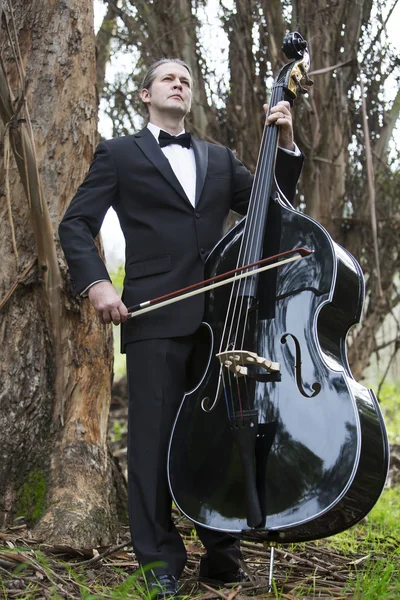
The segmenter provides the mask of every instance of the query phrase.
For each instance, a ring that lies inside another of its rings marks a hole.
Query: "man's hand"
[[[279,101],[273,108],[272,106],[270,114],[266,120],[266,126],[270,125],[274,123],[279,126],[279,138],[278,143],[281,148],[292,151],[295,149],[294,142],[292,118],[289,101]],[[263,107],[267,116],[269,104],[265,104]]]
[[[108,281],[101,281],[90,287],[88,291],[88,296],[91,303],[97,312],[102,322],[108,324],[112,322],[117,325],[127,320],[128,311],[127,308],[121,300],[114,286]]]

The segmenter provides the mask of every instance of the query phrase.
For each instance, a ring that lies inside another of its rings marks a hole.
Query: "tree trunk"
[[[64,260],[57,243],[63,286],[61,298],[59,340],[54,332],[54,321],[46,295],[43,275],[36,260],[37,247],[33,233],[32,213],[13,159],[8,174],[2,172],[0,236],[0,250],[2,258],[0,340],[2,350],[1,365],[0,437],[2,441],[0,469],[0,511],[3,523],[8,524],[17,516],[24,516],[35,528],[35,534],[53,543],[90,547],[109,543],[116,533],[118,508],[124,499],[116,496],[117,483],[121,484],[107,449],[107,428],[112,372],[112,342],[111,329],[100,324],[87,301],[73,298]],[[23,68],[26,73],[25,85],[27,105],[32,125],[43,196],[55,231],[68,203],[87,172],[97,138],[95,41],[91,0],[57,0],[49,5],[47,0],[13,0],[12,5]],[[11,88],[17,98],[22,96],[16,61],[4,27],[4,16],[12,29],[10,11],[4,9],[0,46]],[[10,190],[8,202],[5,197],[8,185]],[[57,358],[57,346],[61,349],[61,356]],[[22,121],[14,135],[25,125]]]

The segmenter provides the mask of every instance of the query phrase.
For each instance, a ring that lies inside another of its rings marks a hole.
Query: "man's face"
[[[159,113],[170,113],[183,118],[189,111],[191,106],[192,90],[192,81],[189,73],[185,67],[177,63],[165,63],[156,68],[155,77],[150,89],[143,89],[141,93],[142,101],[147,104],[150,114]]]

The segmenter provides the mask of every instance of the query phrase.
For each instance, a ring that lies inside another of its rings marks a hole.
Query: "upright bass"
[[[183,399],[171,436],[167,472],[175,505],[191,520],[206,527],[261,541],[299,542],[329,536],[352,526],[367,514],[379,497],[386,478],[389,456],[387,435],[376,396],[352,378],[346,354],[346,339],[349,329],[360,321],[364,298],[364,280],[360,266],[352,255],[333,241],[325,229],[314,220],[294,209],[279,189],[273,176],[278,134],[276,126],[269,126],[264,132],[247,215],[218,243],[206,261],[207,277],[213,277],[272,255],[303,248],[308,251],[304,258],[230,283],[207,292],[204,322],[199,333],[200,361],[203,365],[200,381]],[[275,79],[270,104],[274,105],[281,100],[292,101],[308,82],[309,56],[306,41],[297,33],[286,35],[283,50],[291,61],[282,68]]]

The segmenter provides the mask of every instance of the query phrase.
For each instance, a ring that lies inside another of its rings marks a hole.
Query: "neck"
[[[184,127],[184,118],[180,117],[175,117],[171,115],[167,115],[149,114],[149,122],[159,127],[163,130],[173,135],[177,135],[183,131]]]

